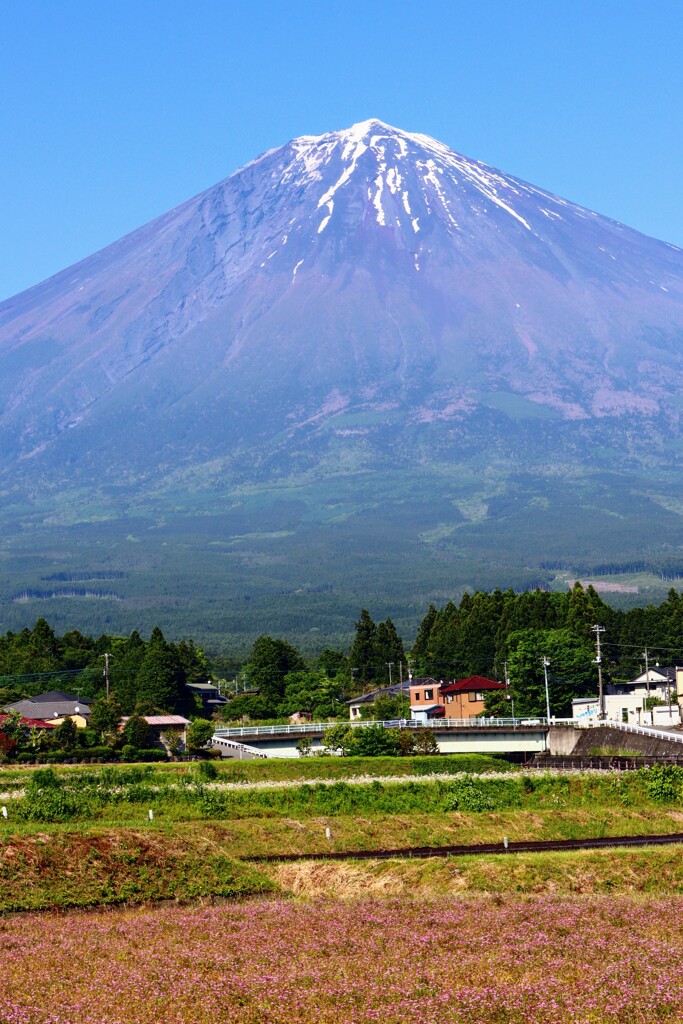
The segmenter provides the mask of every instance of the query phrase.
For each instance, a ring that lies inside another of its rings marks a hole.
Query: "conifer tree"
[[[367,609],[362,609],[355,627],[355,634],[349,656],[350,668],[358,670],[358,679],[368,682],[374,679],[376,666],[376,647],[377,628]]]

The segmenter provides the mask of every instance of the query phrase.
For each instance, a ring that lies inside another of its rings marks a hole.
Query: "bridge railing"
[[[246,726],[215,729],[215,736],[225,738],[277,736],[311,734],[321,735],[329,728],[344,724],[352,728],[366,728],[379,725],[384,728],[399,728],[411,730],[426,728],[442,731],[450,729],[467,729],[471,730],[496,728],[505,729],[532,728],[547,728],[549,722],[543,717],[532,717],[528,718],[481,718],[459,719],[432,719],[425,722],[409,719],[351,721],[347,723],[331,722],[260,726]],[[558,719],[550,719],[550,724],[578,724],[572,719]]]
[[[592,723],[593,726],[600,725],[623,730],[621,731],[647,736],[658,739],[665,739],[683,744],[683,735],[672,730],[638,725],[634,723],[630,723],[614,720],[603,719]]]

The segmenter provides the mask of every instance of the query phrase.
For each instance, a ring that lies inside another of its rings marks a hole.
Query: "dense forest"
[[[446,680],[478,674],[510,681],[509,693],[491,698],[490,713],[506,713],[505,698],[514,697],[518,714],[539,713],[544,708],[542,659],[549,659],[552,708],[559,714],[566,712],[573,697],[594,694],[596,687],[596,654],[594,626],[601,625],[602,659],[605,682],[631,678],[642,670],[646,649],[651,665],[683,663],[683,595],[673,588],[664,603],[625,611],[612,608],[591,588],[578,583],[566,594],[537,590],[519,593],[509,590],[465,594],[458,604],[450,602],[440,609],[430,605],[411,644],[400,638],[390,618],[376,624],[367,610],[361,610],[349,652],[326,648],[316,659],[307,659],[288,641],[265,635],[257,639],[246,662],[208,656],[192,640],[168,641],[156,627],[147,641],[135,631],[128,637],[104,635],[96,639],[74,630],[58,637],[43,618],[32,628],[0,636],[0,706],[47,689],[66,689],[92,701],[105,693],[104,656],[108,654],[110,688],[124,714],[162,710],[195,714],[202,713],[184,684],[222,678],[223,692],[231,698],[223,713],[228,718],[269,719],[304,710],[322,719],[346,714],[343,701],[362,692],[413,676],[427,675]]]

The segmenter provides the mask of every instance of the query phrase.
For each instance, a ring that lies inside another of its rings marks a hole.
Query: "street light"
[[[550,660],[544,656],[542,660],[544,671],[546,706],[546,716],[549,723],[550,720],[550,705],[549,698],[548,675],[548,667],[550,664]]]

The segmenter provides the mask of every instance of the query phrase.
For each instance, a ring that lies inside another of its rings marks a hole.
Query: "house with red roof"
[[[506,684],[477,675],[473,675],[462,680],[447,682],[430,679],[411,679],[410,694],[411,718],[420,721],[436,718],[464,720],[480,716],[485,710],[484,702],[487,691],[504,689]]]

